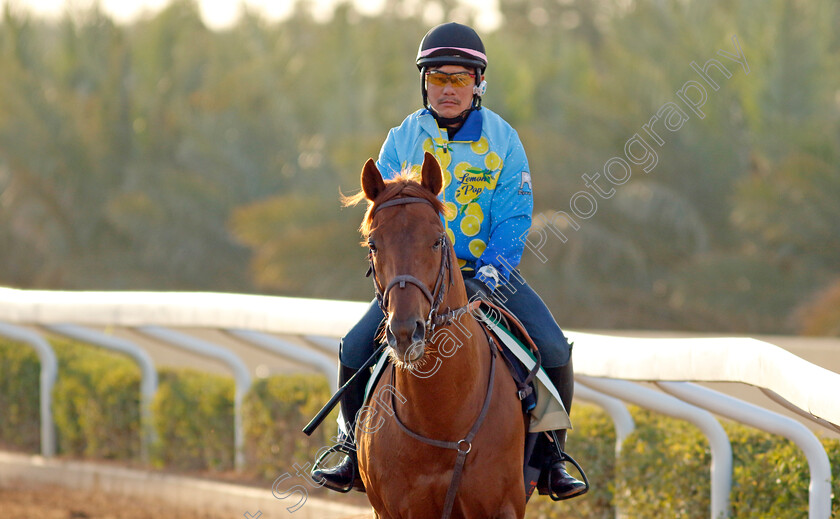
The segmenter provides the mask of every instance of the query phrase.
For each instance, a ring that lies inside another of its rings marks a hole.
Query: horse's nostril
[[[397,341],[396,337],[392,331],[390,326],[387,326],[385,331],[386,333],[386,338],[387,342],[390,347],[395,348],[397,345]]]
[[[413,342],[423,342],[425,339],[425,323],[421,320],[415,320],[415,328],[414,332],[412,336]]]

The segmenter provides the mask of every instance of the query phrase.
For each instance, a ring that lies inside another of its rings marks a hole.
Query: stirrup
[[[550,482],[547,486],[547,496],[554,501],[560,501],[570,499],[584,495],[589,491],[590,485],[587,477],[578,462],[566,453],[561,451],[562,456],[554,459],[554,461],[569,462],[573,464],[582,477],[584,485],[583,489],[573,494],[562,496],[557,495],[552,492]]]
[[[347,442],[343,441],[342,442],[335,444],[317,458],[310,473],[311,474],[318,470],[322,470],[320,466],[324,459],[334,453],[340,453],[350,458],[350,462],[353,463],[353,457],[355,452],[347,446]],[[328,480],[323,479],[323,486],[331,490],[343,493],[348,493],[354,489],[354,484],[356,477],[354,476],[348,486],[340,486],[331,484]],[[320,483],[320,481],[316,481],[316,483]],[[358,470],[356,467],[354,471]]]
[[[555,451],[555,456],[552,461],[555,462],[570,462],[580,474],[583,480],[585,486],[583,490],[572,495],[564,496],[559,496],[551,492],[551,486],[547,484],[548,490],[548,495],[554,502],[558,501],[565,500],[581,496],[587,493],[590,488],[590,484],[584,471],[578,462],[560,448],[558,439],[554,430],[550,432],[553,440],[552,444]]]

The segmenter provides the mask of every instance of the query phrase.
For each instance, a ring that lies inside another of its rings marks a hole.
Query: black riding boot
[[[553,500],[561,500],[579,496],[588,491],[585,483],[571,476],[566,470],[564,462],[555,449],[549,446],[548,450],[551,454],[550,466],[544,473],[543,488]],[[571,357],[565,366],[544,369],[557,390],[567,412],[570,414],[574,390],[574,377]],[[565,452],[566,434],[566,429],[554,431],[558,449]]]
[[[361,373],[341,396],[340,401],[341,411],[349,437],[341,434],[339,441],[344,443],[345,449],[340,449],[347,454],[339,464],[329,469],[317,469],[312,471],[311,476],[314,481],[332,490],[347,492],[354,489],[364,492],[364,487],[359,474],[356,453],[356,448],[353,437],[356,423],[356,416],[364,403],[364,394],[367,378]],[[339,387],[343,386],[358,370],[340,363],[339,372]]]

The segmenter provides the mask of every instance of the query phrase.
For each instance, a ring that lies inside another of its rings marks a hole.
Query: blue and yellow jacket
[[[380,151],[377,166],[385,179],[391,178],[401,171],[411,169],[419,174],[425,150],[437,156],[444,175],[444,188],[440,196],[449,210],[442,218],[462,269],[478,269],[488,264],[494,266],[505,280],[520,261],[533,212],[533,200],[530,173],[526,155],[516,131],[498,115],[485,107],[471,112],[453,141],[448,140],[447,130],[439,128],[435,119],[427,109],[422,109],[408,116],[401,125],[390,131]]]

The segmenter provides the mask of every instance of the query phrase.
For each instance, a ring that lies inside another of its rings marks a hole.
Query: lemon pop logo
[[[498,178],[498,169],[494,168],[481,168],[475,167],[467,162],[461,162],[455,168],[454,175],[460,184],[455,194],[456,201],[463,206],[476,200],[486,188],[494,191]]]

